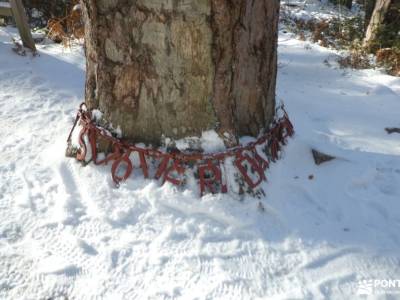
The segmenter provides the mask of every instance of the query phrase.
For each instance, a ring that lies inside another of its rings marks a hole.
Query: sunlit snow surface
[[[357,299],[358,281],[362,279],[400,279],[400,134],[387,135],[383,129],[388,126],[400,127],[400,80],[372,70],[356,71],[338,69],[332,58],[335,52],[295,39],[289,34],[280,34],[278,96],[284,102],[296,129],[296,135],[286,148],[282,159],[268,171],[268,182],[263,185],[267,195],[262,201],[265,211],[259,209],[259,200],[246,198],[241,201],[230,195],[198,197],[195,190],[178,190],[168,185],[161,187],[154,181],[142,179],[139,171],[117,190],[112,183],[109,167],[82,166],[75,161],[64,157],[65,141],[84,91],[84,57],[81,48],[64,49],[57,45],[38,46],[40,57],[19,57],[11,51],[10,35],[16,32],[8,28],[0,28],[0,299],[44,299],[65,297],[69,299],[332,299]],[[318,167],[314,166],[310,151],[311,146],[339,158]],[[330,66],[323,62],[328,58]]]

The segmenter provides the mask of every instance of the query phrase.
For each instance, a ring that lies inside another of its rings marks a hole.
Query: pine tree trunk
[[[134,1],[112,0],[81,0],[85,25],[85,39],[87,62],[86,93],[86,103],[90,109],[98,109],[103,112],[104,119],[114,128],[120,127],[125,138],[131,141],[158,144],[163,135],[176,139],[188,136],[199,136],[204,130],[215,129],[224,137],[227,145],[233,145],[238,136],[247,135],[255,136],[270,123],[274,116],[277,63],[277,31],[279,12],[279,0],[140,0]]]
[[[383,24],[385,19],[385,17],[393,0],[377,0],[375,6],[374,10],[371,17],[368,28],[367,29],[364,41],[364,45],[368,47],[376,38],[376,36],[379,26]]]

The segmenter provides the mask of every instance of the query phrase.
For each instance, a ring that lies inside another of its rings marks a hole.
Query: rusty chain
[[[86,106],[83,102],[79,109],[73,126],[67,140],[70,146],[73,132],[78,122],[82,127],[79,136],[79,147],[76,157],[79,161],[86,162],[90,144],[91,158],[95,165],[106,165],[112,161],[111,172],[113,181],[118,185],[130,177],[134,166],[129,156],[133,153],[137,153],[139,157],[139,165],[145,178],[150,178],[148,162],[150,158],[158,162],[153,178],[177,185],[183,185],[185,181],[185,173],[188,168],[194,168],[202,196],[207,192],[216,193],[220,192],[224,193],[228,192],[224,164],[227,158],[234,157],[234,165],[249,188],[254,189],[267,179],[265,173],[271,161],[275,162],[279,157],[279,152],[282,146],[286,144],[286,139],[294,134],[294,128],[283,106],[277,108],[283,111],[283,116],[274,121],[270,130],[255,141],[243,146],[239,146],[216,153],[187,153],[177,150],[166,152],[157,149],[140,147],[125,142],[115,137],[107,130],[96,124]],[[112,151],[102,159],[98,158],[98,137],[110,143]],[[122,165],[125,165],[125,171],[121,173]]]

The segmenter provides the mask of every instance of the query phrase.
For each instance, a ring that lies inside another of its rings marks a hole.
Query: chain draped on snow
[[[243,180],[250,189],[254,189],[266,180],[265,173],[271,161],[275,162],[279,157],[280,148],[286,144],[286,139],[294,134],[294,129],[283,106],[277,108],[283,112],[283,116],[274,121],[270,130],[255,141],[243,146],[239,146],[216,153],[185,153],[176,149],[172,151],[164,152],[156,149],[140,147],[125,142],[115,137],[107,130],[96,124],[86,106],[83,102],[80,107],[67,141],[70,147],[72,134],[78,122],[82,127],[79,136],[79,148],[76,155],[77,160],[84,162],[92,161],[97,165],[105,165],[112,161],[111,173],[113,181],[118,185],[123,181],[129,178],[134,168],[131,158],[131,154],[137,154],[139,159],[138,166],[142,171],[144,178],[150,178],[149,164],[150,160],[156,163],[156,171],[152,177],[165,183],[166,181],[178,186],[185,184],[185,174],[187,169],[193,169],[200,186],[201,196],[208,192],[215,193],[221,192],[226,193],[228,189],[225,167],[226,159],[233,158],[233,163]],[[99,138],[108,142],[111,146],[112,151],[103,158],[99,160],[98,145]]]

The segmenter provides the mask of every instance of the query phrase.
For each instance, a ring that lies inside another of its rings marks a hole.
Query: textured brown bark
[[[224,137],[228,145],[233,145],[239,135],[256,135],[272,121],[274,115],[277,62],[277,31],[279,11],[279,0],[141,0],[134,1],[121,0],[81,0],[85,24],[87,66],[86,89],[86,102],[90,109],[98,109],[104,113],[104,119],[115,128],[120,127],[126,139],[156,144],[160,142],[162,135],[178,139],[187,136],[199,136],[203,130],[215,129]]]

